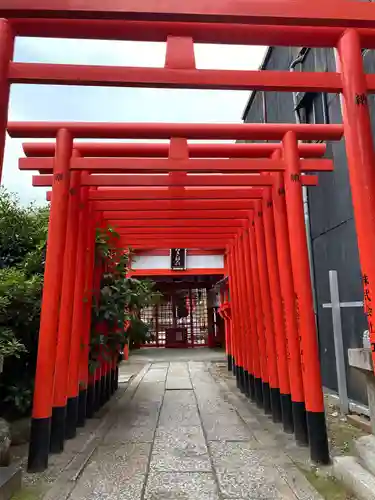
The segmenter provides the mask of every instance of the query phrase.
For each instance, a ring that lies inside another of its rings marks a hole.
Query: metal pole
[[[349,405],[347,388],[346,373],[344,358],[344,351],[342,331],[341,313],[337,271],[333,270],[329,270],[329,281],[332,311],[334,341],[338,386],[338,390],[340,401],[340,409],[343,414],[347,414],[349,410]]]

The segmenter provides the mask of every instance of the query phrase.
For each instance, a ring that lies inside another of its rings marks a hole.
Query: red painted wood
[[[250,172],[264,172],[285,170],[285,163],[281,160],[273,160],[261,158],[253,158],[243,159],[239,158],[223,159],[189,159],[183,160],[172,159],[116,158],[78,158],[71,161],[71,168],[99,174],[104,173],[121,173],[125,174],[146,173],[167,173],[177,171],[196,173],[221,173],[232,174],[239,173],[243,175]],[[34,170],[47,174],[53,171],[53,158],[19,158],[19,170],[30,171]],[[328,159],[304,159],[301,164],[302,172],[333,171],[333,161]],[[155,182],[154,186],[163,185]]]
[[[101,86],[106,87],[141,87],[201,89],[277,91],[294,92],[299,91],[337,93],[342,91],[340,73],[268,71],[213,70],[203,69],[191,69],[187,72],[185,68],[172,69],[168,68],[145,68],[141,67],[77,65],[34,63],[17,63],[11,63],[9,74],[9,83],[14,84],[31,84]]]
[[[169,256],[170,254],[170,249],[155,249],[151,250],[139,250],[134,253],[139,256],[145,255],[156,256]],[[187,255],[219,255],[223,254],[218,252],[214,250],[205,249],[198,250],[188,249],[187,251]]]
[[[73,302],[72,298],[74,294],[76,273],[77,253],[77,236],[79,229],[79,214],[80,192],[80,175],[72,174],[70,180],[70,184],[65,245],[63,266],[64,270],[62,278],[60,307],[59,314],[58,337],[55,372],[54,377],[54,393],[53,406],[61,408],[66,406],[69,368],[69,357],[71,341],[72,320],[73,312]]]
[[[184,271],[173,271],[169,269],[163,269],[157,270],[153,269],[131,270],[129,274],[131,276],[185,276],[208,275],[224,275],[224,268],[203,269],[197,268],[199,269],[191,269]]]
[[[195,237],[190,233],[186,234],[183,230],[172,233],[164,233],[166,234],[154,233],[156,234],[150,233],[144,234],[129,232],[130,231],[118,232],[125,241],[132,241],[136,242],[145,240],[154,241],[158,241],[158,239],[185,239],[188,237],[196,239],[200,237],[206,241],[217,240],[221,240],[226,241],[232,239],[236,234],[236,232],[214,233],[207,233],[205,234],[195,233]]]
[[[0,15],[4,17],[39,17],[64,18],[121,19],[125,20],[132,19],[145,21],[202,22],[227,22],[246,23],[253,25],[265,24],[276,25],[281,24],[295,26],[342,26],[375,27],[375,18],[374,11],[369,4],[350,1],[331,0],[329,3],[322,0],[317,0],[313,3],[307,3],[302,0],[287,0],[269,1],[255,0],[250,3],[244,2],[229,2],[225,0],[217,0],[210,5],[199,0],[190,0],[182,4],[177,0],[165,0],[161,3],[157,0],[129,0],[125,3],[121,0],[108,0],[105,4],[100,0],[56,0],[52,3],[48,0],[2,0],[0,8]]]
[[[282,23],[275,25],[260,25],[225,23],[206,23],[176,22],[172,23],[160,21],[147,22],[142,21],[124,20],[119,21],[107,19],[45,19],[19,18],[11,20],[12,27],[16,35],[21,36],[104,40],[123,40],[142,41],[165,42],[168,36],[182,36],[194,38],[195,43],[218,43],[242,45],[313,47],[332,47],[337,44],[344,31],[344,27],[300,26],[287,26]],[[375,41],[372,29],[358,28],[364,48],[375,48]]]
[[[37,364],[32,416],[37,419],[50,418],[52,410],[54,377],[57,347],[57,340],[58,322],[63,272],[63,261],[65,248],[66,230],[70,181],[69,168],[69,161],[72,151],[72,136],[65,130],[61,130],[58,135],[55,168],[55,181],[53,187],[55,199],[51,206],[48,243],[47,247],[43,294],[41,312]]]
[[[117,87],[128,87],[175,88],[198,89],[272,91],[285,92],[317,92],[338,93],[343,92],[340,73],[269,71],[211,70],[203,69],[189,70],[188,75],[185,69],[150,68],[115,66],[73,65],[38,63],[24,63],[12,62],[8,74],[9,84],[30,84]],[[367,86],[370,93],[375,93],[375,75],[366,75]]]
[[[152,219],[159,220],[164,219],[173,220],[171,219],[179,220],[181,217],[181,211],[177,210],[161,211],[155,210],[153,211],[141,211],[137,212],[117,211],[104,211],[103,215],[105,219],[120,219],[124,220],[128,219],[132,220],[145,219],[145,220]],[[240,219],[247,218],[249,211],[250,210],[192,210],[183,214],[184,218],[193,220],[196,219],[230,219],[235,218]]]
[[[141,228],[146,227],[150,228],[157,227],[172,227],[176,228],[195,227],[223,227],[232,229],[237,227],[241,227],[245,224],[245,220],[239,219],[191,219],[178,219],[152,220],[154,219],[146,220],[135,220],[131,219],[127,220],[108,218],[108,223],[115,228],[126,227],[126,228],[135,227]]]
[[[286,333],[287,344],[286,344],[292,402],[304,403],[304,393],[301,366],[299,336],[295,305],[295,298],[291,258],[287,212],[283,174],[274,174],[276,180],[273,190],[273,210],[274,214],[278,264],[280,276],[280,282],[283,311],[284,329]]]
[[[90,193],[90,200],[125,200],[156,200],[158,201],[163,200],[176,203],[180,201],[183,206],[186,203],[192,203],[209,201],[230,200],[240,200],[262,198],[263,192],[262,188],[216,188],[212,189],[208,188],[188,188],[181,192],[163,188],[154,188],[142,189],[136,188],[132,189],[126,188],[100,188]],[[51,201],[51,192],[47,192],[47,200]]]
[[[159,200],[157,204],[158,210],[180,210],[182,218],[186,216],[188,211],[195,210],[214,210],[218,209],[231,210],[241,210],[248,209],[252,207],[253,200],[259,198],[259,193],[257,192],[257,196],[254,198],[249,189],[248,200],[163,200]],[[151,210],[155,210],[155,202],[151,201],[140,201],[96,201],[92,203],[95,210],[103,211],[104,210],[108,211],[115,210],[128,211]]]
[[[226,124],[193,124],[171,123],[112,123],[100,122],[94,123],[76,122],[8,122],[8,132],[11,137],[18,138],[55,138],[58,129],[68,129],[74,138],[106,139],[169,139],[173,137],[183,137],[188,139],[205,140],[209,139],[222,140],[281,140],[287,131],[293,131],[299,140],[340,140],[343,134],[343,127],[338,125],[288,124],[272,124],[264,123],[260,124],[248,123]]]
[[[192,250],[211,249],[215,249],[219,254],[224,251],[224,247],[219,243],[196,241],[185,241],[167,240],[163,241],[161,240],[157,242],[157,246],[165,249],[176,248],[174,247],[184,248]],[[143,242],[145,243],[136,243],[132,244],[132,249],[151,249],[155,248],[155,242],[149,243]],[[126,246],[128,244],[125,242],[120,243]]]
[[[10,23],[5,19],[1,19],[0,22],[0,111],[0,184],[1,184],[6,134],[6,130],[8,118],[8,111],[10,91],[10,85],[7,77],[8,75],[10,62],[13,58],[14,46],[14,35],[12,31]]]
[[[271,186],[273,182],[271,177],[266,175],[250,174],[230,175],[224,174],[214,175],[189,175],[177,178],[171,175],[153,175],[149,174],[137,175],[130,175],[126,174],[114,175],[101,174],[97,175],[88,175],[83,177],[83,185],[92,186],[115,186],[138,187],[142,186],[147,187],[172,187],[177,186],[182,187],[195,186],[193,187],[203,186],[214,187],[218,186],[227,187],[260,186]]]
[[[300,337],[300,353],[305,395],[306,408],[307,412],[324,412],[324,402],[322,388],[319,355],[319,350],[311,282],[310,268],[307,245],[302,192],[298,179],[299,173],[299,161],[296,155],[296,136],[291,132],[285,135],[284,144],[284,152],[288,167],[288,171],[284,174],[288,224],[295,297],[295,306]]]
[[[127,143],[125,142],[113,143],[75,142],[74,149],[78,151],[82,157],[144,157],[156,158],[160,157],[167,158],[169,154],[170,143]],[[207,143],[203,144],[195,143],[188,143],[189,158],[239,158],[268,157],[276,150],[282,149],[282,143]],[[55,147],[54,143],[24,143],[23,148],[25,155],[29,157],[54,157]],[[326,145],[322,143],[308,144],[302,143],[298,145],[301,157],[305,158],[322,156],[326,150]]]
[[[134,236],[137,235],[143,235],[141,236],[151,235],[155,236],[160,235],[165,235],[172,236],[180,234],[189,235],[201,235],[201,237],[208,236],[226,234],[231,234],[229,235],[237,234],[238,231],[234,228],[206,227],[194,227],[192,228],[180,228],[182,229],[174,228],[121,228],[117,229],[118,233],[121,234]]]
[[[374,169],[375,165],[374,148],[370,110],[368,100],[360,38],[354,30],[348,30],[341,40],[338,47],[339,61],[343,74],[344,98],[343,116],[345,124],[346,146],[351,192],[355,218],[364,293],[364,301],[370,335],[373,363],[375,359],[375,329],[373,319],[373,308],[375,276],[375,264],[372,256],[375,239],[374,194],[375,180]]]
[[[223,174],[217,175],[196,175],[186,176],[174,181],[172,176],[162,175],[155,176],[149,175],[114,175],[88,175],[82,176],[82,185],[94,187],[126,187],[130,188],[137,187],[170,187],[168,188],[180,187],[184,189],[185,187],[221,187],[226,188],[260,186],[272,186],[273,181],[271,176],[253,174],[227,175]],[[52,175],[33,176],[32,181],[34,187],[47,187],[52,185],[53,178]],[[312,186],[317,185],[317,176],[304,175],[302,178],[303,185]],[[127,195],[125,190],[124,195]]]

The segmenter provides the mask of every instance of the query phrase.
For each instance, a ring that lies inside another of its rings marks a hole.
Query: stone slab
[[[154,436],[156,426],[156,422],[155,425],[150,427],[144,426],[135,426],[127,427],[117,426],[111,429],[105,437],[103,441],[104,445],[114,445],[118,443],[152,443]]]
[[[165,472],[193,472],[197,471],[206,472],[211,472],[212,468],[207,448],[201,427],[196,425],[195,427],[184,427],[172,429],[162,429],[158,428],[156,432],[151,461],[150,467],[152,471]]]
[[[105,474],[108,470],[115,480],[136,473],[146,473],[149,458],[151,450],[151,445],[147,443],[125,443],[127,444],[109,445],[102,445],[97,449],[90,462],[86,468],[85,473],[91,471],[103,471]]]
[[[323,500],[323,498],[312,485],[296,466],[294,464],[282,467],[275,465],[280,474],[280,476],[288,485],[295,495],[298,500]]]
[[[360,370],[373,372],[373,367],[371,350],[367,348],[352,348],[348,350],[348,362],[350,366],[360,369]]]
[[[152,401],[161,401],[163,397],[165,389],[165,383],[150,383],[144,382],[141,386],[137,392],[136,396],[136,400],[139,401],[151,402]]]
[[[145,376],[143,379],[142,383],[150,382],[155,383],[164,383],[167,377],[167,370],[165,369],[153,369],[155,370],[150,370]]]
[[[218,398],[213,401],[206,400],[202,400],[198,399],[198,405],[199,409],[202,414],[213,415],[225,415],[232,416],[236,417],[237,415],[235,411],[232,406],[222,401],[222,398]]]
[[[229,425],[221,424],[220,420],[214,424],[208,425],[204,425],[204,427],[208,441],[247,441],[252,440],[253,436],[244,424],[240,425]]]
[[[167,381],[166,384],[166,389],[169,390],[191,390],[192,386],[191,382],[189,378],[181,377],[176,377],[168,375]]]
[[[371,433],[372,429],[370,421],[366,418],[359,415],[351,414],[350,414],[346,416],[348,423],[364,431],[364,432]]]
[[[114,422],[114,427],[117,427],[125,429],[129,427],[133,427],[137,426],[144,427],[156,427],[157,419],[158,421],[159,412],[158,410],[154,412],[149,414],[143,414],[141,413],[137,415],[135,411],[128,415],[125,414],[124,416],[120,415],[117,416]]]
[[[180,391],[177,390],[173,391],[166,391],[163,402],[163,407],[167,407],[170,404],[175,404],[191,406],[196,406],[196,401],[195,396],[193,390],[182,390]]]
[[[242,428],[244,425],[243,421],[240,419],[236,413],[230,413],[230,412],[219,414],[221,413],[213,414],[206,414],[201,411],[200,413],[204,428],[208,429],[217,425],[221,425],[231,427],[233,426]]]
[[[333,470],[334,476],[342,482],[356,496],[358,500],[375,500],[375,477],[362,467],[354,457],[346,456],[344,457],[335,457],[333,460]]]
[[[9,500],[20,490],[22,483],[22,472],[20,468],[11,464],[10,466],[6,467],[0,467],[0,500]]]
[[[361,437],[355,441],[355,448],[361,464],[370,472],[375,476],[375,436],[371,435]]]
[[[274,447],[278,448],[279,446],[278,442],[275,435],[270,432],[269,432],[263,428],[254,428],[253,426],[252,431],[253,435],[257,442],[261,445],[269,448]]]
[[[122,479],[121,484],[117,483],[114,484],[112,481],[101,477],[86,477],[85,480],[79,482],[70,495],[68,500],[140,500],[144,486],[146,475],[136,474],[130,478]]]
[[[279,450],[273,449],[269,450],[260,446],[255,442],[209,442],[209,448],[214,466],[218,468],[236,471],[244,470],[245,471],[260,465],[265,466],[272,466],[286,464],[290,465],[291,461],[286,455]]]
[[[170,372],[185,371],[185,372],[188,371],[188,363],[185,361],[181,361],[175,360],[177,361],[172,361],[169,366],[169,370]]]
[[[139,443],[128,443],[115,446],[100,446],[93,455],[91,459],[78,481],[76,486],[71,494],[70,499],[75,500],[117,499],[124,500],[140,498],[146,475],[151,447],[151,444]]]
[[[163,427],[170,428],[175,427],[196,426],[201,424],[198,412],[196,406],[186,407],[182,408],[178,406],[176,406],[169,409],[162,409],[160,416],[159,423],[159,427]]]
[[[220,498],[216,483],[212,473],[204,473],[200,472],[196,473],[160,473],[152,472],[149,476],[144,499],[149,500],[219,500]]]
[[[282,480],[278,472],[274,467],[258,465],[246,471],[242,469],[237,471],[216,468],[216,473],[218,480],[221,493],[224,497],[233,498],[241,498],[255,500],[296,500],[296,497],[285,481]]]
[[[133,374],[119,374],[118,380],[119,384],[125,384],[130,382],[134,376]]]

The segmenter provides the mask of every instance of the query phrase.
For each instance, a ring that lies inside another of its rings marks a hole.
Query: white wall
[[[143,256],[133,256],[132,269],[136,270],[139,269],[167,269],[170,264],[170,256],[163,256],[145,255]]]
[[[187,269],[219,269],[224,268],[224,259],[223,255],[187,255]],[[170,256],[143,255],[141,256],[134,256],[132,267],[134,270],[155,269],[163,269],[170,270]]]
[[[214,269],[224,268],[224,255],[187,255],[187,269],[201,269],[203,268]]]

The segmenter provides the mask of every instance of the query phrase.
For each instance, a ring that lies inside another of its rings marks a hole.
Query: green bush
[[[12,417],[27,414],[31,407],[33,380],[35,374],[44,268],[46,241],[48,226],[48,208],[38,208],[33,206],[23,207],[15,196],[0,188],[0,355],[4,357],[4,370],[0,377],[1,392],[0,409],[1,414]]]
[[[39,208],[32,205],[23,207],[15,196],[0,188],[0,356],[4,356],[4,370],[0,377],[0,414],[10,419],[27,414],[31,408],[32,396],[36,365],[42,293],[49,211],[48,207]],[[131,345],[142,343],[149,337],[148,328],[138,317],[142,308],[158,301],[160,295],[153,290],[154,282],[126,278],[130,253],[125,249],[118,250],[116,246],[119,236],[113,229],[97,230],[97,264],[101,261],[105,265],[106,271],[97,290],[93,290],[94,294],[90,351],[90,369],[95,367],[100,356],[108,358],[130,340]],[[130,327],[126,328],[129,321]]]
[[[25,207],[21,205],[18,198],[4,189],[0,187],[0,268],[19,266],[23,267],[34,253],[35,264],[39,264],[29,270],[31,273],[36,272],[43,273],[44,255],[44,249],[47,235],[49,211],[48,207],[39,208],[32,205]]]
[[[152,336],[149,325],[147,324],[136,316],[134,316],[130,321],[130,325],[127,331],[127,335],[129,340],[129,348],[134,349],[144,344],[148,341],[152,341]]]
[[[129,249],[117,248],[119,236],[111,227],[103,230],[97,230],[96,253],[97,263],[101,261],[106,270],[102,278],[99,289],[94,291],[94,297],[92,313],[90,353],[90,371],[94,370],[98,364],[99,358],[109,359],[128,342],[131,348],[149,339],[149,327],[139,319],[141,309],[147,306],[159,302],[160,294],[154,290],[155,283],[148,280],[140,280],[127,277],[129,260],[131,254]]]

